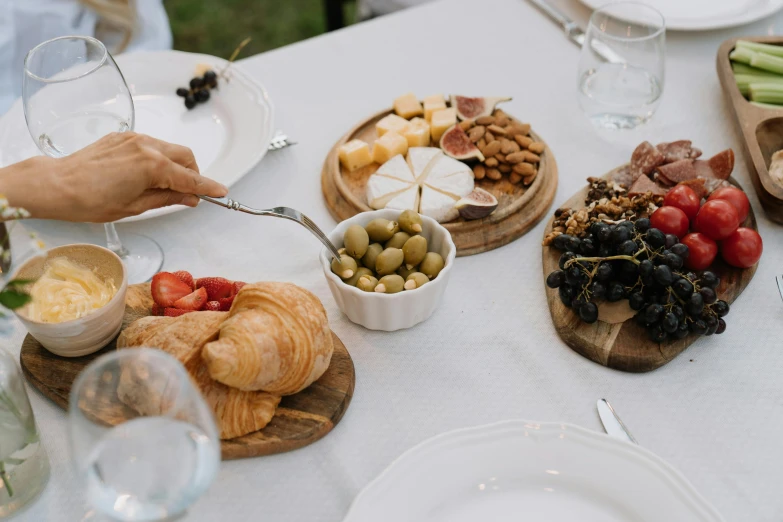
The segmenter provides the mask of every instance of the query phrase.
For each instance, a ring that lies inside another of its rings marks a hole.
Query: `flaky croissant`
[[[257,283],[245,285],[235,298],[228,318],[220,326],[219,339],[206,344],[201,354],[212,378],[229,386],[245,390],[261,390],[277,395],[287,395],[299,392],[319,378],[328,368],[333,350],[333,343],[325,310],[319,299],[306,290],[290,283]]]

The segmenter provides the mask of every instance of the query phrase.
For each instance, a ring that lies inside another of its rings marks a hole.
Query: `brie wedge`
[[[420,196],[419,185],[411,185],[410,187],[386,203],[384,208],[389,209],[404,210],[408,210],[418,211],[419,207]]]
[[[385,163],[376,171],[375,175],[393,178],[410,183],[414,183],[416,180],[402,155],[398,154]]]
[[[385,207],[387,203],[399,194],[409,188],[411,184],[400,180],[383,176],[378,176],[374,175],[369,178],[367,186],[367,199],[370,206],[375,209],[381,209]]]
[[[407,164],[412,172],[415,179],[421,183],[426,176],[427,167],[432,163],[435,163],[435,158],[444,156],[440,149],[432,147],[413,147],[408,150]]]
[[[432,218],[439,222],[446,222],[457,218],[460,212],[454,206],[457,200],[426,185],[422,189],[419,213]]]

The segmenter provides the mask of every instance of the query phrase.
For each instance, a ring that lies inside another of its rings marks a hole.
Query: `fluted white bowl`
[[[372,330],[393,331],[412,327],[428,319],[438,307],[442,301],[456,255],[456,248],[448,230],[429,217],[422,216],[422,235],[428,240],[428,251],[440,253],[444,260],[444,267],[436,278],[419,288],[394,294],[366,292],[346,284],[331,271],[331,255],[324,248],[320,257],[323,270],[332,294],[342,312],[353,322]],[[343,247],[343,236],[348,227],[355,224],[365,226],[374,219],[381,218],[396,221],[401,213],[397,210],[379,210],[359,214],[341,223],[327,236],[337,248]]]

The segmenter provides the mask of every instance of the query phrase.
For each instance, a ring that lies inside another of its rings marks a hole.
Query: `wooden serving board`
[[[779,109],[757,107],[744,98],[737,87],[729,58],[730,53],[740,39],[761,43],[783,45],[783,37],[769,37],[735,38],[726,41],[720,46],[717,57],[717,70],[723,91],[729,102],[736,121],[740,128],[744,153],[748,169],[754,188],[765,211],[771,220],[783,224],[783,185],[777,183],[770,177],[768,169],[773,153],[783,148],[783,106]]]
[[[651,341],[645,329],[631,319],[623,323],[613,324],[601,321],[591,324],[583,323],[575,312],[561,303],[557,290],[545,286],[549,308],[556,331],[564,342],[582,356],[607,367],[628,372],[647,372],[664,365],[681,353],[699,337],[692,334],[681,340],[668,341],[661,344]],[[747,269],[742,269],[731,267],[718,258],[710,269],[720,277],[720,284],[717,290],[718,297],[731,304],[744,290],[755,273],[757,265]],[[559,259],[562,253],[553,247],[543,247],[543,270],[544,278],[559,268]],[[587,186],[563,204],[559,208],[583,208],[589,187]],[[757,229],[755,216],[752,209],[742,226]],[[552,231],[554,218],[552,218],[545,229],[544,238]],[[727,318],[728,328],[741,327],[732,323],[730,312]],[[609,179],[615,172],[626,167],[621,167],[604,176]],[[731,177],[730,182],[742,189]]]
[[[330,366],[320,379],[298,394],[283,397],[272,420],[264,429],[238,438],[221,441],[223,459],[233,459],[275,454],[297,449],[313,443],[329,433],[342,418],[350,403],[355,385],[355,375],[353,361],[340,339],[333,332],[334,350]],[[43,348],[29,333],[23,342],[20,360],[23,373],[31,384],[61,407],[67,409],[71,387],[78,374],[95,358],[117,348],[114,341],[97,353],[77,358],[66,358],[55,355]],[[123,328],[139,318],[150,315],[152,302],[149,292],[149,284],[129,285]]]
[[[442,225],[449,230],[457,249],[457,256],[466,256],[486,252],[507,244],[519,238],[543,218],[553,201],[557,186],[557,166],[552,153],[548,146],[542,155],[537,177],[529,187],[511,184],[506,177],[496,182],[488,179],[476,180],[476,185],[492,193],[498,200],[498,207],[490,216],[479,220],[467,221],[461,218]],[[343,221],[359,213],[373,210],[369,206],[365,195],[367,180],[379,167],[376,162],[363,168],[350,172],[339,163],[338,148],[352,139],[360,139],[371,144],[377,139],[375,124],[381,119],[391,113],[393,109],[386,109],[360,123],[340,139],[329,152],[322,170],[322,190],[331,214],[337,221]],[[544,141],[532,131],[530,136],[537,141]]]

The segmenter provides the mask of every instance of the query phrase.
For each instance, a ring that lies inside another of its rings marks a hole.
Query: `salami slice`
[[[667,191],[656,183],[652,181],[649,177],[643,175],[638,178],[629,189],[628,193],[633,196],[634,195],[643,194],[649,192],[655,195],[665,195]]]
[[[665,163],[672,163],[681,160],[691,158],[692,149],[692,142],[689,140],[680,140],[668,143],[660,143],[655,147],[663,154]]]
[[[702,155],[702,151],[700,149],[693,147],[690,152],[689,156],[691,159],[695,159],[701,156]]]
[[[626,166],[626,167],[620,169],[614,173],[612,177],[612,181],[626,188],[630,187],[634,182],[638,176],[633,176],[630,168]]]
[[[638,146],[634,151],[631,158],[631,172],[636,177],[642,174],[651,174],[655,168],[664,163],[665,157],[658,149],[649,142],[645,141]]]
[[[701,199],[706,198],[709,194],[705,186],[705,180],[702,178],[696,178],[696,179],[684,181],[678,184],[687,186],[693,190],[697,195]]]
[[[694,161],[689,159],[683,159],[669,164],[658,166],[658,173],[662,176],[666,178],[674,184],[694,179],[697,177],[697,172],[694,166]]]
[[[716,178],[725,180],[729,178],[733,170],[734,164],[734,154],[732,149],[727,149],[711,157],[707,162],[713,173]]]

